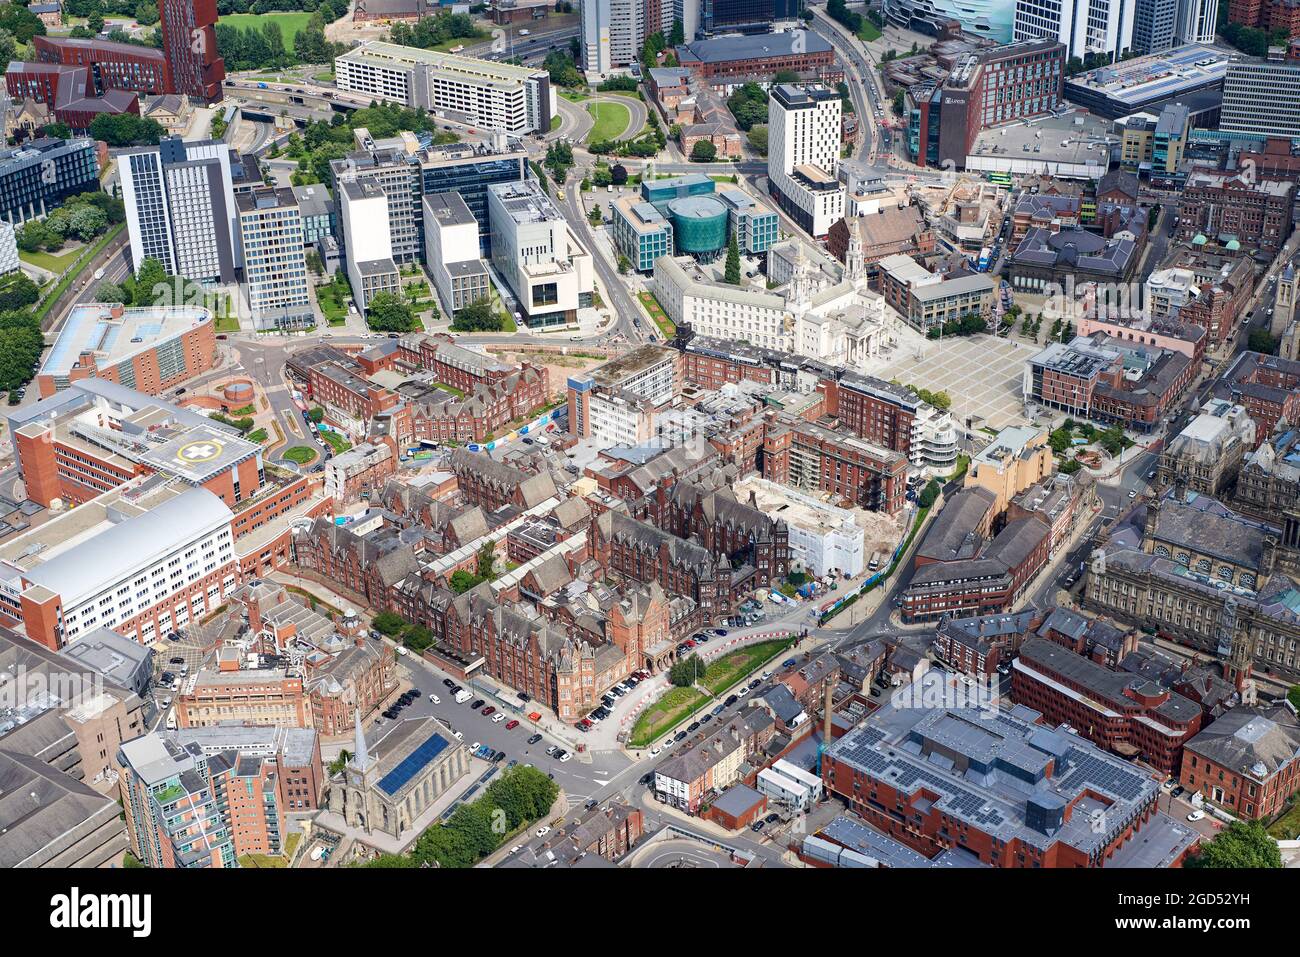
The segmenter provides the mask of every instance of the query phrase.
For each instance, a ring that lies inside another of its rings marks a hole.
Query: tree
[[[21,309],[36,302],[40,296],[39,287],[25,274],[20,271],[11,273],[0,280],[0,311],[9,312]]]
[[[716,148],[710,140],[702,139],[696,142],[693,147],[691,153],[691,160],[695,162],[712,162],[716,157]]]
[[[482,545],[477,554],[477,572],[479,579],[487,581],[493,580],[496,576],[494,568],[495,564],[495,542],[489,541]]]
[[[700,678],[704,677],[708,667],[697,654],[691,654],[685,658],[681,658],[671,666],[669,673],[670,683],[677,687],[690,687]]]
[[[455,313],[451,327],[455,331],[471,332],[482,331],[501,331],[504,324],[501,316],[493,312],[490,302],[486,299],[481,299],[463,308]]]
[[[622,186],[626,184],[628,180],[628,173],[627,168],[620,164],[616,164],[610,169],[611,181],[614,186]]]
[[[741,281],[741,266],[739,249],[735,233],[733,232],[729,241],[725,265],[724,280],[727,284],[740,285]]]
[[[94,139],[102,140],[110,146],[121,147],[133,145],[151,145],[157,143],[165,131],[157,121],[129,113],[119,114],[100,114],[92,121],[89,131]]]
[[[1186,866],[1200,869],[1281,868],[1282,864],[1279,846],[1269,835],[1263,824],[1257,821],[1247,822],[1238,820],[1233,822],[1210,841],[1202,844],[1199,852],[1188,860]]]
[[[798,75],[795,71],[788,69],[783,69],[777,71],[773,76],[772,83],[777,84],[795,83],[799,79]]]
[[[1100,444],[1112,456],[1120,454],[1125,446],[1125,438],[1122,426],[1115,424],[1105,429],[1100,438]]]
[[[129,295],[124,287],[118,284],[105,281],[98,286],[95,293],[96,301],[104,303],[121,303],[125,305],[130,305]]]
[[[483,580],[467,571],[460,569],[453,573],[449,578],[449,586],[454,593],[458,594],[462,594],[474,587]]]
[[[747,135],[747,139],[750,146],[757,153],[762,156],[767,156],[769,145],[769,127],[764,124],[758,124],[751,127]]]
[[[1264,328],[1250,330],[1247,347],[1251,351],[1272,355],[1277,353],[1279,346],[1279,340],[1274,337]]]
[[[626,255],[620,254],[617,263],[617,268],[619,273],[625,275],[631,270],[632,264],[630,260]]]
[[[588,216],[590,224],[594,227],[598,227],[603,224],[604,218],[599,203],[595,203],[590,210]]]
[[[372,619],[372,627],[384,635],[392,636],[398,634],[407,624],[402,617],[390,611],[382,611]]]
[[[418,330],[422,326],[415,316],[410,305],[389,292],[380,292],[373,297],[366,307],[366,316],[368,327],[374,331],[389,332],[408,332]]]
[[[669,45],[675,47],[683,45],[685,41],[684,34],[684,27],[681,19],[675,19],[671,28],[669,40]]]
[[[308,412],[308,417],[313,423],[318,424],[323,423],[324,411],[320,406],[313,406]]]

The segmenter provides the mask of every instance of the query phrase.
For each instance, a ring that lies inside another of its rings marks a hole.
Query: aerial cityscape
[[[0,48],[7,48],[0,161],[0,799],[0,868],[303,869],[361,876],[399,867],[546,870],[1300,869],[1300,8],[1290,0],[868,0],[8,0],[0,3]],[[1209,908],[1190,927],[1249,928],[1245,910]],[[92,926],[73,886],[51,926]]]

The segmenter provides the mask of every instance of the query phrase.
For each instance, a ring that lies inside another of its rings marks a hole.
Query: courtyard
[[[1042,349],[1034,344],[984,335],[926,341],[910,350],[900,350],[896,359],[876,374],[883,378],[935,392],[946,392],[952,401],[951,411],[958,424],[963,425],[971,418],[973,428],[988,427],[998,429],[1027,423],[1022,397],[1023,375],[1026,361]]]

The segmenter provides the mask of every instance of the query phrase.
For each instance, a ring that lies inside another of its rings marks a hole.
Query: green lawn
[[[646,291],[638,294],[638,298],[648,314],[656,324],[665,340],[675,338],[676,327],[668,317],[654,294]]]
[[[317,82],[326,83],[330,83],[334,82],[335,76],[334,72],[330,71],[323,72],[314,74],[313,77]]]
[[[567,90],[563,90],[559,95],[572,102],[578,103],[586,101],[589,96],[585,93]]]
[[[562,116],[558,115],[553,116],[550,127],[551,131],[559,129],[562,124]]]
[[[75,261],[85,247],[79,245],[74,248],[56,253],[19,251],[19,258],[23,261],[58,275]]]
[[[762,642],[733,651],[708,665],[705,678],[700,683],[715,695],[721,695],[734,685],[792,646],[794,642],[793,637]]]
[[[240,326],[238,318],[234,316],[227,315],[225,316],[218,316],[215,321],[215,328],[218,333],[240,332]]]
[[[345,302],[345,293],[339,284],[333,282],[316,287],[316,293],[317,301],[329,325],[340,325],[345,323],[348,311]]]
[[[286,53],[294,53],[293,41],[295,36],[307,27],[312,14],[305,12],[275,12],[260,15],[248,14],[229,14],[220,16],[220,22],[225,25],[232,26],[242,30],[259,29],[268,21],[279,24]]]
[[[597,142],[613,140],[623,135],[630,123],[630,113],[627,107],[619,103],[605,102],[588,103],[588,110],[595,118],[595,123],[587,138],[587,142]]]
[[[320,438],[325,442],[330,445],[336,454],[349,450],[352,446],[341,434],[331,431],[318,432]]]
[[[285,451],[282,457],[286,460],[301,465],[305,465],[314,461],[318,456],[314,450],[305,446],[298,446]]]
[[[451,385],[441,382],[434,382],[433,386],[438,389],[445,391],[452,394],[458,398],[465,398],[465,392]]]
[[[1268,828],[1268,833],[1277,840],[1292,840],[1300,838],[1300,798],[1292,803],[1291,807]]]
[[[639,715],[629,736],[628,746],[634,748],[647,747],[655,742],[658,737],[674,727],[708,699],[700,692],[692,688],[673,688]]]
[[[870,42],[880,38],[882,34],[878,28],[864,17],[858,35],[859,38],[865,41]]]

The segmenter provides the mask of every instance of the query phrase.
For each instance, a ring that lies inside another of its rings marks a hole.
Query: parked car
[[[558,746],[552,745],[545,748],[545,753],[549,756],[553,756],[560,750]]]
[[[481,712],[483,716],[489,716],[497,712],[494,706],[489,705],[482,708]]]
[[[492,718],[493,723],[500,723],[506,720],[507,716],[503,713],[497,712]]]
[[[571,755],[568,751],[563,751],[557,756],[558,760],[562,763],[569,761],[571,759]]]
[[[723,707],[729,707],[735,704],[739,699],[738,695],[734,694],[729,695],[725,701]]]
[[[449,678],[445,678],[442,683],[446,688],[451,689],[456,686],[454,681]]]
[[[543,737],[540,733],[535,733],[526,740],[529,745],[533,745],[542,741]]]
[[[519,725],[520,722],[516,719],[512,719],[505,725],[505,730],[509,731],[512,730]]]
[[[473,701],[471,705],[471,710],[478,710],[482,708],[485,704],[484,699],[478,698]]]
[[[535,833],[536,837],[541,838],[546,836],[550,831],[550,826],[543,825],[537,829]]]
[[[1206,818],[1206,812],[1202,810],[1198,809],[1187,815],[1187,822],[1196,822]]]

